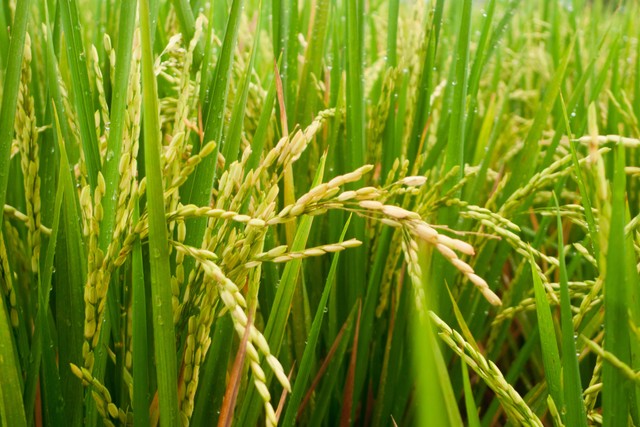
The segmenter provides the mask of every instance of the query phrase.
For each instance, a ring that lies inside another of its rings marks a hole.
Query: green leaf
[[[162,427],[179,425],[178,393],[177,386],[177,364],[173,318],[168,238],[165,218],[161,160],[161,140],[159,118],[159,109],[151,37],[149,0],[140,0],[140,11],[143,91],[144,121],[144,150],[147,185],[147,209],[149,225],[149,244],[151,275],[151,304],[153,316],[153,330],[159,401],[160,423]]]
[[[234,105],[230,127],[222,148],[222,153],[227,166],[237,159],[241,141],[242,129],[245,117],[245,109],[247,101],[252,74],[258,51],[260,37],[255,37],[251,52],[250,58],[246,66],[243,79],[240,85],[240,94],[237,98]],[[263,25],[263,20],[264,14],[258,12],[260,18],[255,29],[256,34],[259,34]],[[260,3],[262,8],[262,0]]]
[[[346,356],[346,352],[352,336],[355,325],[355,320],[358,310],[359,305],[357,302],[350,312],[339,333],[337,334],[336,339],[330,351],[331,357],[329,361],[329,365],[323,372],[324,381],[316,395],[317,397],[313,413],[309,423],[310,427],[320,427],[328,411],[330,402],[336,392],[336,385],[342,377],[339,374],[343,367],[343,362]],[[343,388],[338,388],[337,392],[341,393]],[[311,397],[307,393],[306,398]],[[327,361],[323,365],[323,369]]]
[[[13,135],[14,121],[17,103],[26,30],[30,6],[30,0],[17,2],[9,47],[8,60],[4,77],[4,83],[0,108],[0,208],[4,207],[6,199],[9,176],[10,153]],[[1,397],[2,412],[11,423],[17,427],[26,426],[26,418],[24,405],[22,399],[22,390],[20,366],[16,357],[16,351],[7,309],[4,297],[0,303],[0,369],[3,373]],[[0,214],[0,220],[3,215],[4,209]]]
[[[413,292],[414,298],[413,310],[410,316],[410,324],[412,341],[411,346],[412,352],[411,357],[416,377],[416,398],[419,402],[417,406],[417,418],[421,425],[439,425],[462,426],[462,421],[451,379],[448,372],[446,360],[429,317],[434,302],[431,295],[426,294],[428,284],[424,277],[418,278],[412,275],[407,280],[407,287],[411,283],[414,289],[423,289],[425,292]],[[425,249],[426,243],[420,241],[418,253],[419,266],[425,272],[431,257]],[[460,319],[464,325],[464,329],[468,329],[464,320]]]
[[[564,406],[564,402],[561,372],[562,370],[556,335],[550,305],[544,288],[539,275],[533,257],[531,253],[529,261],[531,267],[536,305],[536,313],[538,320],[538,325],[540,340],[545,376],[550,395],[553,399],[557,408],[561,413]]]
[[[473,398],[473,393],[470,382],[469,378],[468,369],[466,363],[462,359],[461,364],[463,375],[463,382],[465,398],[465,402],[468,420],[467,421],[469,427],[479,427],[481,426],[477,408],[475,402]]]
[[[548,118],[559,95],[567,70],[575,42],[575,37],[564,51],[562,58],[548,87],[545,91],[544,97],[524,142],[524,147],[518,154],[513,163],[517,167],[514,167],[512,176],[505,189],[503,199],[512,194],[516,188],[528,180],[533,174],[538,163],[532,160],[539,158],[540,146],[539,142],[546,125]]]
[[[232,340],[235,333],[233,326],[233,322],[230,315],[226,314],[221,318],[216,321],[214,330],[211,335],[212,343],[213,348],[220,348],[220,351],[209,351],[206,357],[201,370],[201,383],[196,394],[194,411],[191,420],[191,425],[203,425],[211,420],[217,422],[218,417],[226,387],[227,366],[232,347],[227,344]]]
[[[450,83],[453,87],[453,96],[449,124],[448,140],[444,166],[446,172],[455,167],[460,167],[456,177],[459,180],[462,176],[464,169],[464,162],[465,140],[464,129],[466,106],[467,87],[468,83],[469,51],[470,37],[471,27],[470,23],[471,17],[471,0],[464,0],[456,51],[453,69],[454,71],[453,76],[454,80]],[[445,222],[450,223],[447,219]]]
[[[628,323],[627,289],[625,261],[626,254],[624,230],[625,218],[625,149],[622,144],[618,144],[615,151],[615,165],[611,201],[611,218],[606,256],[606,273],[604,287],[604,350],[611,353],[626,364],[630,364],[629,332],[627,327]],[[603,365],[602,378],[603,388],[602,393],[603,425],[611,426],[626,425],[628,420],[630,388],[628,380],[612,365],[606,363]]]
[[[363,82],[364,72],[364,56],[363,52],[364,44],[363,24],[364,16],[364,0],[354,0],[346,2],[347,43],[346,76],[347,87],[346,94],[346,119],[348,151],[349,155],[346,162],[347,169],[353,170],[363,165],[365,161],[365,102]]]
[[[127,93],[129,86],[129,78],[131,66],[133,38],[136,20],[137,0],[123,2],[121,9],[118,32],[118,43],[116,55],[115,80],[113,84],[114,89],[111,103],[110,116],[111,121],[107,149],[107,155],[104,160],[103,171],[105,182],[105,193],[102,199],[102,203],[104,212],[103,219],[100,225],[100,248],[104,253],[112,239],[115,226],[116,212],[120,181],[119,163],[122,155],[122,145],[125,123],[125,116],[127,112]]]
[[[291,396],[284,415],[283,426],[295,425],[296,418],[311,371],[322,323],[326,309],[328,298],[334,284],[339,257],[339,252],[334,255],[324,288],[309,334],[302,359],[295,380]],[[350,217],[344,227],[339,242],[343,241],[350,222]]]
[[[58,329],[58,340],[66,344],[59,347],[59,366],[64,366],[60,371],[62,386],[62,392],[66,402],[67,424],[75,426],[83,425],[82,419],[83,409],[82,405],[83,387],[81,381],[67,368],[72,363],[78,366],[82,366],[83,358],[81,349],[84,342],[84,305],[83,294],[87,271],[86,261],[87,257],[79,221],[80,213],[76,194],[62,133],[64,128],[57,120],[54,124],[56,131],[57,144],[60,152],[60,181],[64,187],[61,231],[58,241],[58,249],[56,253],[56,270],[59,277],[63,277],[67,280],[56,281],[56,322]]]
[[[12,35],[9,47],[9,57],[4,76],[4,82],[0,107],[0,207],[4,206],[6,202],[7,188],[9,177],[10,153],[14,130],[14,122],[20,85],[22,63],[27,23],[29,15],[30,0],[24,0],[17,4],[14,21],[12,27]]]
[[[188,0],[173,0],[172,3],[182,32],[185,36],[186,42],[190,42],[194,35],[195,31],[195,18]],[[199,43],[196,47],[194,54],[194,63],[199,64],[204,54],[201,44]],[[213,9],[213,4],[208,6]]]
[[[100,161],[94,117],[94,111],[92,101],[93,97],[89,82],[87,67],[87,56],[82,41],[80,21],[76,0],[60,0],[59,6],[67,51],[67,57],[71,74],[71,87],[77,113],[80,136],[86,164],[89,182],[93,191],[97,184],[97,175],[100,169]]]
[[[313,117],[313,109],[316,105],[312,77],[320,78],[322,62],[324,51],[324,46],[328,25],[330,0],[318,0],[314,5],[311,33],[311,38],[305,52],[302,70],[299,82],[299,87],[296,108],[296,123],[302,126],[308,124]]]
[[[32,342],[32,358],[39,362],[42,356],[42,388],[44,397],[43,401],[48,420],[55,425],[63,425],[65,401],[61,396],[61,385],[57,362],[58,354],[56,346],[54,346],[50,332],[54,329],[54,325],[49,322],[53,319],[49,304],[54,264],[54,259],[59,231],[61,208],[65,187],[61,176],[68,173],[67,169],[60,168],[54,204],[54,216],[43,268],[42,267],[38,289],[39,307],[36,320],[36,330],[34,334],[35,346]],[[36,352],[40,352],[41,356],[34,352],[34,347]],[[32,368],[37,372],[38,368]],[[42,335],[41,340],[37,338]]]
[[[592,209],[589,193],[582,175],[582,170],[579,163],[575,145],[572,141],[569,145],[573,166],[581,197],[580,199],[584,209],[586,222],[588,226],[589,234],[591,237],[590,241],[593,249],[594,259],[599,260],[599,240],[597,237],[597,230],[595,220]],[[564,102],[562,102],[563,113],[567,130],[569,135],[572,135],[566,107]],[[595,104],[591,104],[589,108],[595,108]]]
[[[583,400],[578,357],[576,347],[576,343],[571,306],[567,273],[564,256],[563,229],[557,198],[554,196],[557,212],[558,256],[560,264],[560,298],[562,341],[562,372],[563,376],[564,400],[566,407],[566,424],[573,426],[587,426],[586,410]],[[541,339],[545,339],[542,335],[544,331],[541,331]]]
[[[24,405],[22,399],[22,385],[19,371],[20,367],[18,362],[16,356],[9,315],[4,298],[0,302],[0,367],[3,371],[4,378],[2,384],[1,396],[2,414],[14,425],[19,427],[27,425]]]
[[[141,241],[138,237],[134,243],[132,259],[132,334],[133,345],[132,352],[133,376],[133,412],[134,422],[136,426],[146,427],[150,425],[149,414],[149,371],[148,367],[149,355],[148,348],[147,313],[148,313],[146,297]],[[139,208],[137,202],[134,206],[132,221],[136,223],[139,219]]]
[[[271,80],[267,94],[264,100],[262,111],[259,118],[258,125],[253,138],[251,147],[252,151],[247,163],[246,169],[247,171],[256,169],[262,156],[265,143],[267,137],[267,133],[272,118],[272,114],[276,95],[276,88],[275,75]]]

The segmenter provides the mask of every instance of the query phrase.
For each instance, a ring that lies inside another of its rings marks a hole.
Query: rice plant
[[[640,425],[640,44],[638,0],[569,0],[368,0],[1,0],[0,5],[0,342],[0,426],[231,426],[276,425],[345,426]]]

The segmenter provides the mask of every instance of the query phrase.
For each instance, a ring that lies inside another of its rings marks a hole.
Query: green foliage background
[[[640,131],[640,3],[636,0],[460,1],[338,0],[4,0],[0,1],[0,204],[3,208],[0,232],[0,426],[63,425],[370,425],[640,425],[639,161]]]

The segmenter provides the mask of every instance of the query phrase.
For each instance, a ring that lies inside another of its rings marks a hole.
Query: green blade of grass
[[[219,412],[222,404],[222,400],[226,387],[227,366],[231,350],[231,346],[227,345],[232,338],[235,332],[231,316],[228,314],[218,320],[215,324],[214,330],[211,336],[213,348],[220,348],[220,351],[212,351],[208,352],[203,365],[201,376],[201,384],[196,395],[195,407],[191,420],[191,425],[204,425],[209,422],[213,422],[217,423]]]
[[[483,20],[483,26],[478,43],[478,49],[469,73],[469,85],[468,89],[469,101],[467,112],[466,127],[465,132],[471,133],[474,119],[477,115],[478,107],[478,95],[481,78],[485,71],[487,63],[495,51],[511,22],[517,7],[520,3],[520,0],[512,0],[508,4],[503,16],[498,23],[492,33],[491,27],[495,13],[496,2],[491,0],[482,14]]]
[[[560,303],[562,338],[562,371],[564,394],[564,400],[566,407],[566,425],[587,427],[587,421],[584,402],[583,401],[578,357],[576,347],[575,332],[573,326],[573,320],[571,310],[571,305],[567,273],[564,256],[564,249],[562,219],[560,215],[558,202],[554,192],[554,197],[557,211],[558,257],[560,264],[559,268],[560,276],[560,290],[561,296]],[[545,339],[542,334],[540,339]]]
[[[10,153],[13,136],[13,125],[17,103],[21,74],[23,52],[30,6],[30,1],[26,0],[17,3],[12,28],[8,56],[4,78],[4,83],[0,108],[0,207],[4,207],[6,199],[9,176]],[[18,427],[27,425],[24,405],[22,399],[22,386],[19,363],[16,357],[16,352],[7,309],[4,298],[0,303],[0,369],[5,377],[2,383],[2,411],[7,420]],[[4,209],[0,214],[0,220],[3,216]]]
[[[240,85],[240,96],[237,97],[233,108],[231,122],[228,133],[223,144],[222,153],[227,166],[237,160],[240,147],[242,129],[245,117],[245,109],[247,102],[251,78],[259,48],[258,42],[261,37],[255,37],[249,60],[246,66],[243,79]],[[259,35],[263,24],[264,14],[259,13],[259,18],[254,32]],[[260,3],[262,8],[262,0]]]
[[[458,171],[452,180],[446,182],[443,187],[443,191],[448,191],[464,174],[465,137],[464,133],[466,112],[469,66],[469,50],[471,27],[471,0],[465,0],[461,5],[460,17],[456,19],[458,29],[455,50],[455,54],[449,74],[450,82],[447,89],[448,99],[445,103],[448,112],[448,125],[444,158],[444,171],[448,171],[458,167]],[[432,283],[441,283],[445,281],[451,281],[453,269],[448,265],[443,257],[438,257],[433,260],[432,271]],[[444,294],[439,291],[444,288],[438,286],[433,288],[434,294],[432,308],[444,311],[449,311],[449,301]],[[454,226],[458,216],[456,207],[448,207],[438,212],[438,221],[443,224]],[[461,190],[457,190],[453,197],[459,197]],[[445,125],[447,121],[441,121],[441,128]]]
[[[36,320],[36,330],[34,334],[34,345],[32,342],[32,358],[37,364],[42,363],[42,370],[41,389],[44,396],[43,405],[49,422],[53,425],[63,425],[63,414],[65,403],[64,398],[60,396],[61,386],[57,363],[57,348],[53,344],[50,334],[52,327],[49,322],[52,318],[49,304],[51,289],[51,281],[54,265],[54,256],[56,249],[59,227],[62,201],[65,187],[63,182],[62,175],[68,173],[66,169],[60,168],[57,188],[54,203],[54,214],[49,241],[47,246],[44,264],[41,274],[38,290],[39,307]],[[37,372],[39,368],[32,368]]]
[[[341,392],[342,388],[335,389],[341,378],[339,374],[343,367],[343,362],[346,356],[347,348],[355,326],[355,320],[358,310],[359,304],[355,304],[351,310],[341,329],[336,336],[336,339],[321,369],[324,379],[322,386],[317,392],[317,397],[313,414],[309,422],[310,427],[317,427],[322,425],[329,408],[330,402],[334,395]],[[320,379],[320,372],[314,380],[312,387],[307,394],[301,406],[298,417],[306,407],[311,396],[310,392],[316,389],[314,386]]]
[[[247,325],[244,333],[242,337],[230,372],[228,384],[225,391],[218,419],[218,427],[231,427],[233,420],[233,415],[237,399],[239,389],[242,378],[242,368],[245,362],[247,347],[247,343],[252,323],[252,315],[249,315]]]
[[[344,3],[346,19],[346,30],[344,35],[346,47],[346,115],[345,119],[346,131],[346,145],[344,149],[344,165],[345,171],[355,170],[366,162],[366,128],[365,124],[366,104],[364,88],[364,48],[365,38],[364,33],[365,5],[363,0],[355,0]],[[353,285],[346,288],[347,307],[366,296],[366,279],[363,268],[349,268],[342,272],[342,280]],[[352,225],[353,236],[363,241],[364,245],[345,254],[345,266],[352,265],[364,266],[367,264],[366,253],[365,224],[363,218],[354,218]],[[367,358],[368,350],[361,348],[357,350],[358,358],[356,369],[353,400],[355,409],[362,394],[365,382],[364,373],[367,364],[361,361]],[[365,347],[369,344],[358,331],[360,345]],[[363,317],[363,326],[367,318]],[[351,186],[356,189],[357,184]]]
[[[76,0],[60,0],[59,6],[61,14],[62,27],[64,32],[67,55],[71,77],[71,87],[73,91],[81,142],[85,158],[89,182],[93,191],[97,184],[97,175],[100,169],[100,162],[92,102],[93,96],[90,87],[86,60],[87,56],[82,41],[80,21]]]
[[[573,166],[575,170],[575,175],[580,193],[581,197],[581,202],[584,208],[585,216],[591,238],[590,240],[593,250],[594,257],[597,261],[599,258],[599,240],[597,237],[597,230],[589,194],[583,178],[577,155],[577,151],[573,142],[569,144]],[[570,125],[565,104],[562,102],[563,113],[567,130],[570,138],[572,134]],[[596,108],[593,103],[590,108]]]
[[[413,312],[411,321],[412,333],[412,356],[416,378],[416,382],[417,416],[419,425],[463,426],[462,421],[451,383],[446,363],[429,319],[421,313]]]
[[[395,159],[399,157],[400,149],[399,141],[393,138],[396,118],[393,114],[388,114],[382,137],[383,144],[382,146],[381,173],[382,177],[387,175]],[[397,37],[399,16],[400,4],[400,0],[390,0],[389,5],[388,25],[387,34],[387,59],[386,63],[389,68],[397,66]],[[398,88],[394,86],[390,99],[390,104],[389,108],[395,110],[395,100],[398,95]],[[418,110],[422,104],[420,101],[416,102]],[[416,117],[421,117],[420,113],[416,113]],[[429,82],[421,84],[422,88]],[[425,79],[424,73],[422,78]]]
[[[54,48],[52,30],[50,25],[46,26],[46,52],[47,80],[49,93],[59,117],[67,118],[67,113],[62,97],[59,80],[59,70]],[[65,141],[72,141],[71,132],[68,121],[63,119],[54,125],[60,126],[60,131]],[[70,155],[75,162],[79,156],[75,144],[69,144],[64,148],[68,151],[71,150]],[[45,17],[50,15],[45,3]]]
[[[286,0],[272,0],[272,32],[273,50],[276,57],[280,56],[284,49],[287,36],[288,22],[288,10]]]
[[[161,143],[158,99],[151,37],[149,0],[140,0],[140,16],[142,63],[144,122],[144,142],[145,170],[147,182],[147,209],[149,225],[149,242],[151,277],[151,286],[154,346],[159,399],[160,423],[164,426],[179,426],[179,417],[177,379],[177,363],[173,322],[170,263],[169,262],[169,250],[165,217],[161,163]]]
[[[461,363],[463,375],[463,383],[465,398],[465,402],[467,413],[467,425],[470,427],[479,427],[481,426],[477,408],[473,397],[473,393],[470,382],[468,370],[466,363],[462,359]]]
[[[435,4],[433,11],[433,16],[431,20],[426,20],[425,38],[424,42],[427,46],[423,60],[415,107],[415,115],[409,141],[407,148],[407,157],[412,160],[416,158],[424,130],[427,125],[431,111],[430,99],[433,91],[433,80],[437,70],[437,52],[444,6],[444,0],[438,0]],[[390,159],[386,159],[386,162],[393,162],[401,151],[399,146],[395,151],[397,154]],[[395,145],[400,145],[399,141],[395,141]],[[397,40],[392,40],[395,45]],[[404,115],[399,115],[399,120]],[[397,31],[394,27],[392,31]],[[403,125],[398,123],[399,127]]]
[[[608,97],[608,104],[606,109],[604,110],[607,115],[606,126],[605,130],[611,133],[616,132],[621,121],[620,112],[615,106],[612,97],[619,98],[619,88],[621,77],[620,61],[615,60],[611,64],[611,68],[608,70],[609,72],[608,90],[613,96]],[[624,54],[623,51],[623,43],[612,46],[612,57],[617,58]]]
[[[550,396],[554,401],[557,408],[561,413],[564,406],[564,402],[562,386],[560,353],[559,353],[550,305],[540,278],[534,263],[534,261],[532,253],[530,261],[536,304],[536,313],[538,321],[538,328],[540,331],[540,341],[546,381]]]
[[[208,99],[208,90],[210,89],[208,84],[211,80],[211,76],[213,71],[211,64],[214,51],[213,42],[213,34],[222,32],[223,27],[226,17],[226,8],[221,8],[209,7],[209,13],[207,16],[208,24],[204,33],[205,45],[203,58],[201,64],[201,81],[200,90],[198,96],[199,104],[204,108],[206,105],[205,101]]]
[[[564,52],[550,84],[546,90],[545,95],[539,108],[535,115],[534,120],[524,142],[524,147],[518,154],[514,160],[515,167],[511,178],[507,184],[504,192],[503,200],[514,192],[516,188],[529,179],[533,174],[537,165],[532,159],[537,159],[540,151],[540,147],[539,143],[546,123],[560,92],[571,57],[571,53],[575,42],[574,38]]]
[[[468,341],[475,350],[479,351],[479,347],[472,334],[456,301],[448,285],[446,287],[453,310],[455,317],[462,332],[463,337]]]
[[[288,10],[288,16],[287,21],[288,33],[286,41],[286,47],[283,53],[284,67],[282,71],[282,76],[284,95],[284,103],[287,112],[291,112],[287,116],[287,126],[293,130],[295,123],[295,117],[296,97],[298,90],[299,41],[298,37],[301,21],[299,0],[288,0],[287,8]],[[307,2],[302,2],[303,5]]]
[[[0,7],[0,28],[3,28],[0,31],[0,68],[3,69],[7,63],[10,41],[9,33],[8,29],[9,27],[4,7]]]
[[[361,303],[359,299],[357,302],[357,311],[351,356],[349,362],[342,394],[342,405],[340,419],[340,427],[347,427],[351,426],[353,422],[354,402],[354,393],[355,371],[357,360],[359,330],[359,326],[361,315]]]
[[[42,399],[44,408],[54,423],[62,423],[63,398],[57,400],[60,393],[60,379],[55,360],[58,356],[55,347],[46,347],[43,353],[43,341],[48,343],[50,339],[49,328],[49,301],[53,268],[60,221],[60,215],[64,191],[64,175],[69,171],[61,167],[59,171],[58,182],[54,202],[52,229],[47,248],[43,266],[40,272],[37,290],[38,300],[38,306],[33,334],[25,387],[25,410],[27,414],[33,414],[36,402],[36,394],[41,364],[43,365],[41,383],[48,397],[47,399]],[[57,131],[57,141],[62,144],[62,140],[57,113],[54,108],[54,115]]]
[[[248,161],[246,169],[247,171],[256,169],[258,165],[263,152],[264,147],[267,136],[267,132],[272,118],[272,114],[276,95],[276,80],[274,76],[271,80],[267,94],[264,100],[262,111],[260,115],[257,128],[254,134],[251,147],[252,151]]]
[[[406,280],[412,283],[413,289],[423,288],[423,292],[414,291],[414,307],[410,317],[412,360],[416,377],[416,397],[419,402],[416,415],[420,425],[439,425],[462,426],[462,421],[452,384],[447,368],[447,364],[429,317],[429,313],[438,308],[432,296],[427,294],[428,283],[424,276],[418,276],[410,275]],[[418,262],[422,271],[427,271],[431,256],[424,241],[418,244]],[[458,315],[458,320],[467,335],[468,327],[462,318]]]
[[[587,115],[581,107],[581,103],[586,86],[592,77],[592,73],[597,62],[601,57],[601,51],[602,45],[606,38],[602,37],[598,46],[598,50],[593,56],[585,72],[575,85],[566,105],[566,110],[572,111],[572,117],[577,116],[576,110],[582,111],[581,119],[576,128],[580,130],[585,128]],[[569,134],[571,129],[567,123],[571,122],[567,119],[562,119],[560,114],[557,111],[555,115],[558,119],[558,124],[555,129],[556,133],[542,162],[543,167],[548,166],[553,160],[553,155],[556,151],[562,137],[566,130]],[[599,75],[596,79],[597,82],[596,87],[601,87],[608,74],[608,69],[615,58],[611,53],[607,58]],[[597,98],[600,89],[595,89],[589,97],[589,102],[594,102]],[[559,95],[560,107],[562,107],[563,101],[562,93]]]
[[[64,128],[56,121],[54,125],[58,139],[57,143],[60,153],[60,170],[66,172],[59,177],[64,187],[65,198],[63,197],[61,230],[56,257],[56,272],[67,279],[56,283],[56,292],[58,339],[66,344],[59,347],[59,365],[64,367],[60,372],[62,387],[62,392],[66,402],[67,424],[73,426],[82,425],[82,401],[83,389],[81,381],[67,368],[72,363],[78,366],[82,366],[83,358],[81,349],[84,341],[83,327],[84,319],[84,307],[83,292],[87,271],[86,261],[87,257],[79,222],[77,220],[80,216],[77,198],[70,195],[76,194],[63,137],[61,136]]]
[[[346,99],[346,118],[348,153],[346,166],[348,170],[353,170],[365,163],[365,103],[363,83],[364,67],[363,45],[364,41],[363,29],[364,11],[364,2],[360,0],[354,0],[346,3],[347,42],[346,77],[347,84]]]
[[[393,323],[393,327],[389,326],[388,334],[391,335],[388,339],[388,343],[385,352],[378,395],[377,396],[372,425],[375,426],[386,425],[386,420],[388,420],[392,414],[392,408],[394,404],[399,404],[402,399],[398,394],[407,389],[403,386],[405,377],[398,375],[404,365],[409,365],[409,363],[403,363],[403,355],[406,359],[406,349],[408,346],[404,333],[410,314],[409,304],[413,294],[409,286],[399,285],[401,287],[397,293],[397,307],[391,320]]]
[[[9,319],[9,315],[4,298],[0,303],[0,366],[3,370],[4,376],[1,393],[2,397],[2,414],[14,425],[18,427],[27,426],[24,405],[22,399],[22,387],[20,375],[18,370],[20,366],[16,358],[14,343]]]
[[[636,47],[636,55],[635,74],[634,79],[635,83],[634,88],[634,99],[640,99],[640,43]],[[640,103],[634,103],[634,109],[636,117],[640,117]]]
[[[6,202],[7,188],[9,177],[10,153],[14,130],[14,122],[19,92],[24,45],[26,37],[26,29],[29,16],[30,0],[25,0],[17,4],[12,28],[8,54],[9,60],[6,65],[0,110],[0,206],[4,206]],[[4,214],[2,210],[0,217]]]
[[[629,333],[627,328],[622,326],[628,324],[627,292],[626,287],[624,230],[625,208],[624,202],[625,194],[625,150],[622,144],[618,144],[615,151],[615,165],[611,201],[611,219],[606,257],[606,274],[604,288],[604,308],[605,312],[604,327],[604,350],[614,355],[629,366]],[[602,376],[603,389],[602,393],[603,425],[613,426],[626,425],[629,413],[629,389],[628,380],[612,365],[605,363],[603,367]]]
[[[630,338],[630,354],[631,368],[637,372],[640,370],[640,339],[638,334],[633,333],[635,325],[640,325],[640,306],[638,303],[640,300],[639,284],[640,286],[640,275],[637,268],[637,260],[634,254],[634,242],[632,236],[628,234],[625,240],[626,247],[625,250],[626,279],[629,286],[627,286],[630,327],[629,340]],[[635,399],[631,400],[631,414],[636,425],[640,419],[640,383],[635,382]],[[625,214],[626,223],[629,224],[629,203],[627,200]]]
[[[122,153],[122,143],[125,124],[125,116],[127,112],[127,95],[131,65],[133,38],[136,20],[137,0],[124,1],[120,13],[118,33],[118,41],[115,74],[114,89],[112,97],[110,117],[111,119],[107,152],[103,166],[105,182],[105,192],[102,202],[104,212],[102,221],[100,225],[100,248],[105,254],[112,237],[115,226],[117,202],[119,192],[120,174],[118,168]]]
[[[379,294],[379,290],[385,265],[387,261],[393,235],[395,230],[390,227],[385,227],[381,232],[373,264],[372,264],[368,282],[367,291],[364,300],[360,330],[359,332],[361,344],[364,347],[358,352],[359,356],[356,373],[356,390],[360,389],[364,383],[369,364],[369,353],[367,349],[374,333],[375,315],[375,309],[378,302]]]
[[[313,117],[313,109],[316,103],[313,94],[310,98],[309,94],[313,93],[312,84],[312,75],[318,78],[320,77],[326,33],[328,28],[328,23],[330,0],[318,0],[315,4],[312,18],[311,39],[305,51],[305,55],[299,85],[296,108],[296,123],[302,126],[308,124]]]
[[[464,130],[468,78],[469,56],[469,49],[471,26],[471,0],[464,0],[456,52],[454,63],[454,80],[450,83],[453,87],[453,94],[451,115],[449,125],[448,140],[444,166],[446,171],[450,170],[455,167],[460,167],[457,176],[458,181],[463,175],[464,164],[465,139]]]
[[[145,289],[141,242],[139,238],[134,242],[132,265],[132,313],[133,317],[132,324],[132,334],[133,346],[132,355],[133,377],[133,395],[132,402],[134,410],[133,415],[134,425],[144,427],[149,426],[149,372],[148,365],[149,355],[147,347],[148,340],[147,321],[147,306]],[[132,221],[137,222],[139,218],[139,208],[137,202],[134,206]]]
[[[342,135],[342,127],[344,123],[345,107],[346,98],[344,95],[345,88],[342,68],[339,66],[340,48],[340,37],[342,26],[338,25],[338,19],[332,21],[330,33],[328,37],[331,41],[331,48],[332,61],[327,65],[332,67],[329,73],[330,86],[329,89],[329,104],[336,107],[335,117],[331,131],[330,136],[327,141],[329,147],[335,147],[335,149],[329,151],[330,156],[327,165],[329,169],[333,168],[339,171],[344,170],[344,158],[346,151],[345,145],[337,143]],[[332,13],[336,13],[337,8],[334,4]],[[334,230],[336,238],[338,231]]]
[[[172,3],[181,28],[182,33],[184,34],[187,42],[190,42],[194,35],[195,31],[195,18],[188,0],[173,0]],[[194,63],[199,64],[204,54],[203,48],[199,42],[195,49],[194,56]],[[211,5],[208,7],[212,8],[215,6]]]
[[[285,412],[282,424],[284,426],[295,425],[296,418],[307,384],[311,372],[313,359],[315,355],[316,347],[320,333],[320,329],[322,324],[329,295],[335,281],[336,272],[339,259],[339,253],[336,253],[333,258],[330,269],[325,282],[325,286],[310,330],[305,349],[296,377],[291,396]],[[344,227],[339,242],[343,241],[350,222],[350,217]]]
[[[496,4],[496,0],[490,0],[482,12],[483,22],[482,28],[478,42],[478,50],[470,70],[469,81],[469,87],[468,91],[471,96],[471,102],[474,103],[478,92],[481,74],[481,72],[488,58],[488,54],[492,52],[497,43],[489,43],[489,36],[491,33],[491,27],[495,12]],[[514,15],[511,12],[517,1],[509,3],[509,8],[505,14],[505,19]],[[504,27],[499,26],[493,34],[499,36],[504,33]],[[473,111],[473,105],[470,105],[470,111]]]

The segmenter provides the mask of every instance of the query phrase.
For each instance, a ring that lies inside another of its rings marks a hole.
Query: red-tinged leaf
[[[226,391],[224,396],[219,418],[218,421],[218,427],[230,427],[233,420],[233,414],[238,393],[242,379],[242,370],[245,358],[248,339],[252,323],[253,313],[250,313],[248,317],[247,325],[238,349],[232,368]]]
[[[347,427],[351,425],[351,421],[353,404],[353,397],[355,377],[355,371],[357,358],[358,340],[358,333],[360,324],[361,306],[360,301],[358,301],[358,312],[356,320],[356,325],[353,342],[353,349],[346,380],[344,388],[343,401],[344,402],[340,419],[340,427]]]
[[[323,376],[327,370],[336,352],[349,325],[349,318],[343,325],[336,337],[325,359],[313,380],[310,387],[302,401],[298,410],[297,419],[299,419],[311,398],[312,394],[319,384]]]

